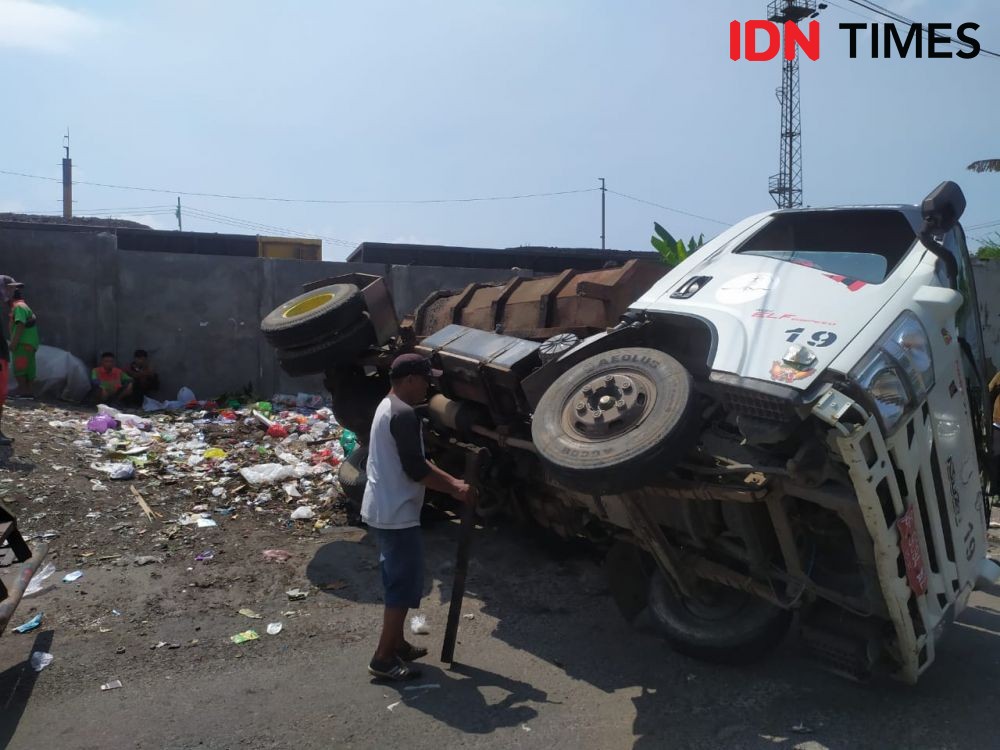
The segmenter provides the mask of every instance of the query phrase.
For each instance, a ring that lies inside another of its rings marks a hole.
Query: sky
[[[0,0],[0,68],[6,71],[4,116],[0,120],[0,211],[61,212],[60,162],[67,128],[76,181],[162,190],[155,192],[76,184],[74,214],[121,216],[164,229],[177,229],[173,208],[180,196],[184,230],[321,236],[326,260],[340,260],[363,240],[490,247],[532,246],[601,247],[601,178],[606,178],[606,247],[648,251],[654,220],[678,236],[713,235],[744,217],[773,207],[767,179],[778,170],[780,60],[758,63],[729,59],[729,22],[765,17],[764,0],[629,0],[621,4],[588,0],[322,0],[254,1]],[[835,0],[820,14],[822,50],[819,60],[800,63],[805,205],[916,203],[944,179],[959,181],[969,201],[963,222],[970,237],[983,238],[1000,229],[1000,174],[973,174],[964,168],[973,160],[1000,156],[1000,56],[970,59],[850,59],[843,22],[886,21],[848,0]],[[1000,52],[1000,4],[992,0],[881,0],[881,6],[920,22],[980,23],[976,36],[984,48]],[[183,195],[179,192],[290,200],[259,200]]]

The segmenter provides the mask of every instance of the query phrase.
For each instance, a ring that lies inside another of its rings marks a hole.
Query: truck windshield
[[[744,243],[736,252],[800,264],[876,285],[885,280],[915,243],[916,235],[905,215],[899,211],[884,209],[839,209],[841,210],[795,212],[776,215],[770,223]]]

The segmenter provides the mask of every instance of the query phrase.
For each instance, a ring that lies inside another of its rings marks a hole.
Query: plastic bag
[[[340,438],[340,443],[343,449],[345,457],[349,457],[357,445],[357,437],[354,432],[344,429]]]
[[[315,513],[312,508],[305,506],[299,506],[291,514],[291,520],[307,520],[315,517]]]
[[[99,414],[87,420],[86,430],[102,434],[108,430],[113,429],[118,427],[118,422],[113,418],[104,414]]]
[[[55,565],[51,562],[47,562],[44,566],[34,574],[26,588],[23,596],[27,597],[42,591],[45,585],[45,580],[52,576],[56,571]]]
[[[211,460],[225,459],[227,457],[227,453],[223,450],[216,447],[212,447],[203,452],[203,458]]]
[[[54,658],[52,654],[47,652],[36,651],[31,654],[30,660],[30,664],[33,670],[37,672],[40,672],[52,662]]]
[[[295,474],[294,468],[286,465],[271,463],[265,463],[240,469],[240,474],[249,484],[253,485],[270,484],[288,479],[294,478]]]
[[[135,475],[135,469],[133,464],[126,462],[115,464],[110,465],[108,472],[111,480],[125,480],[132,479]]]
[[[267,430],[267,435],[276,438],[283,438],[288,436],[288,430],[282,425],[275,423],[270,426]]]
[[[197,400],[193,391],[187,387],[182,387],[178,392],[176,400],[182,404],[186,404]]]
[[[426,617],[421,614],[419,615],[415,615],[411,618],[410,623],[411,632],[415,634],[429,634],[429,629],[426,623]]]

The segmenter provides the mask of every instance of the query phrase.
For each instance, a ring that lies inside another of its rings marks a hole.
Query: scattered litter
[[[123,687],[122,682],[117,679],[101,685],[100,688],[103,691],[112,690],[117,689]]]
[[[416,691],[430,689],[439,689],[441,686],[437,683],[429,683],[420,685],[408,686],[404,687],[404,691]]]
[[[293,511],[291,515],[291,520],[306,520],[314,518],[315,514],[312,508],[305,506],[300,506]]]
[[[423,615],[414,615],[410,621],[410,628],[412,633],[417,634],[429,634],[430,631],[426,623],[426,617]]]
[[[280,633],[283,628],[283,624],[280,622],[276,622],[267,624],[266,632],[270,635],[276,635]]]
[[[215,555],[214,550],[206,550],[199,554],[195,557],[195,561],[204,562],[214,559]]]
[[[33,617],[19,626],[13,628],[14,632],[21,633],[27,633],[34,630],[39,627],[42,621],[43,613],[39,612]]]
[[[41,671],[46,667],[50,665],[54,658],[53,654],[46,652],[36,651],[31,654],[30,660],[30,664],[33,670],[37,672]]]
[[[78,570],[67,574],[63,577],[62,581],[66,583],[74,582],[83,576],[83,571]]]
[[[290,559],[291,555],[288,551],[280,549],[267,549],[262,552],[265,561],[272,562],[284,562]]]
[[[155,563],[160,565],[163,561],[162,558],[154,556],[140,556],[135,558],[134,564],[137,566],[142,566]]]
[[[308,596],[308,592],[303,591],[298,588],[294,588],[286,591],[287,598],[292,601],[299,600],[303,600]]]
[[[228,454],[224,450],[214,447],[206,450],[202,455],[203,459],[214,460],[222,460],[226,458]]]
[[[238,614],[239,614],[252,619],[262,619],[262,615],[248,608],[242,608],[238,610]]]
[[[398,705],[400,705],[401,701],[397,701],[393,703],[388,705],[387,708],[391,713]]]
[[[526,724],[522,724],[521,729],[526,732],[530,732],[532,731],[530,727]]]
[[[990,521],[989,526],[990,529],[1000,529],[1000,522],[992,521]]]
[[[474,620],[475,618],[475,614],[473,613],[468,613],[463,615],[463,618],[469,620]]]
[[[202,517],[197,520],[197,528],[208,528],[217,526],[217,522],[210,518]]]
[[[46,562],[42,569],[36,572],[29,583],[24,593],[25,597],[30,596],[39,592],[44,588],[44,582],[55,573],[55,565],[51,562]]]
[[[791,728],[792,731],[801,734],[809,734],[813,733],[813,729],[807,726],[802,722],[799,723]]]
[[[239,633],[230,637],[231,641],[236,644],[241,644],[248,641],[259,639],[259,636],[257,632],[251,629]]]

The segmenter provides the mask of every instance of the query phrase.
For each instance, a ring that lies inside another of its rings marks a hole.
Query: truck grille
[[[729,412],[750,417],[774,421],[784,421],[794,414],[792,405],[788,400],[767,394],[722,384],[719,389],[719,397],[722,403]]]

